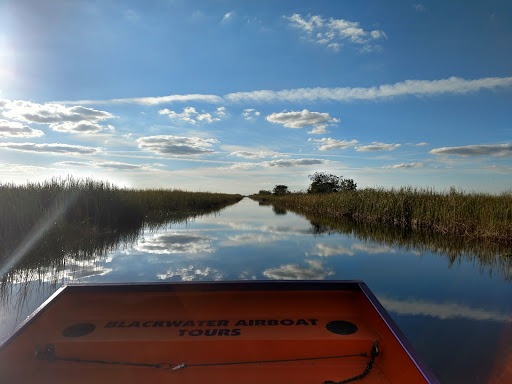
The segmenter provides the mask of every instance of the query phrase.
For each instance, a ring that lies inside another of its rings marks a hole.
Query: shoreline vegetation
[[[9,270],[21,268],[36,269],[60,263],[65,254],[84,260],[96,254],[102,254],[130,241],[134,241],[145,227],[155,229],[163,225],[185,221],[197,216],[218,211],[241,200],[243,195],[158,189],[134,189],[120,188],[108,182],[68,177],[64,179],[56,178],[40,183],[28,183],[24,185],[0,184],[0,270],[4,272],[0,279],[4,280]],[[24,254],[17,261],[17,254]]]
[[[330,218],[347,218],[357,223],[399,227],[410,230],[460,237],[468,241],[474,240],[512,245],[512,192],[495,195],[457,191],[453,188],[448,192],[442,193],[429,189],[418,189],[410,187],[398,189],[368,188],[357,190],[318,194],[306,193],[289,193],[282,195],[256,194],[249,196],[253,200],[274,205],[280,208],[289,209],[299,213],[319,215]]]

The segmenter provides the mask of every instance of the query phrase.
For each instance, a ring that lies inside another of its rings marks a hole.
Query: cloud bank
[[[362,100],[375,101],[391,99],[395,97],[415,96],[420,97],[446,95],[461,95],[486,90],[493,90],[512,86],[512,77],[492,77],[470,80],[457,77],[451,77],[446,79],[432,80],[406,80],[398,83],[369,87],[304,88],[288,89],[278,91],[270,90],[261,90],[229,93],[223,96],[205,94],[179,95],[172,95],[159,97],[128,98],[104,100],[83,100],[54,102],[59,104],[76,105],[127,104],[152,105],[177,102],[199,102],[217,104],[222,104],[227,102],[244,103],[252,102],[265,103],[278,101],[291,103],[295,102],[316,101],[349,102]]]
[[[311,112],[306,109],[302,111],[294,111],[288,112],[274,113],[266,117],[266,120],[272,123],[276,123],[281,124],[289,128],[303,128],[307,126],[314,125],[318,125],[323,123],[330,122],[336,123],[340,120],[331,117],[328,113]]]
[[[499,144],[497,145],[474,145],[455,147],[444,147],[440,148],[432,149],[429,153],[437,155],[452,155],[464,157],[475,156],[512,156],[512,144]]]
[[[150,136],[137,139],[137,142],[140,149],[162,155],[183,156],[199,155],[213,153],[213,150],[209,148],[218,141],[214,139],[204,139],[196,137],[184,137],[168,135],[160,135],[158,136]]]
[[[43,153],[57,155],[91,155],[96,154],[100,152],[99,148],[81,146],[79,145],[57,144],[45,144],[23,143],[0,143],[0,148],[4,148],[14,150],[26,152],[30,152]]]
[[[43,131],[31,128],[22,124],[18,122],[14,122],[6,120],[0,119],[0,137],[17,137],[26,138],[35,137],[39,137],[44,135]]]
[[[285,18],[290,22],[290,26],[300,31],[307,40],[327,47],[337,52],[346,43],[362,47],[362,51],[366,52],[374,50],[377,48],[374,43],[378,40],[383,38],[387,38],[386,34],[380,30],[367,31],[362,28],[359,22],[331,18],[325,19],[318,15],[309,15],[305,17],[297,13]]]

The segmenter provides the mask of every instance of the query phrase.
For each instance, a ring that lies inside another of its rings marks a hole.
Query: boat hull
[[[436,383],[436,379],[420,361],[402,334],[365,284],[359,281],[335,281],[331,282],[244,282],[84,285],[63,287],[14,333],[0,348],[0,382],[18,383],[88,383],[93,381],[118,383],[196,383],[206,380],[210,383],[242,382],[247,383],[281,383],[285,380],[295,383],[322,383],[330,380],[336,382],[358,376],[370,369],[360,380],[365,383]]]

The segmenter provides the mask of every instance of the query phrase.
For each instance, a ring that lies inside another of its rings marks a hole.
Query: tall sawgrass
[[[408,228],[500,242],[512,242],[512,193],[504,193],[500,195],[495,195],[480,193],[468,193],[452,189],[445,193],[437,192],[432,189],[420,189],[409,187],[397,189],[367,188],[362,190],[341,192],[330,194],[310,194],[298,193],[281,196],[252,195],[253,199],[274,203],[285,207],[294,208],[304,212],[310,212],[331,217],[348,217],[358,222],[386,224]]]
[[[72,247],[71,243],[76,244],[86,242],[90,239],[101,239],[107,233],[113,234],[113,238],[135,238],[143,226],[158,226],[169,221],[184,220],[201,212],[217,210],[240,200],[242,195],[195,192],[187,192],[179,190],[142,190],[119,188],[108,182],[68,177],[64,179],[56,178],[40,183],[28,183],[24,185],[0,184],[0,266],[9,261],[10,255],[27,241],[28,237],[36,238],[37,231],[45,231],[39,243],[46,241],[58,242],[63,238],[67,239],[62,247]],[[31,248],[43,246],[35,243]],[[102,240],[106,247],[109,241]]]

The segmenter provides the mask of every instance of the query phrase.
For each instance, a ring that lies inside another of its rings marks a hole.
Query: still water
[[[499,362],[512,346],[512,258],[498,249],[483,249],[477,245],[457,244],[455,240],[437,237],[419,239],[416,234],[386,233],[371,228],[355,227],[351,223],[326,221],[321,218],[305,217],[246,199],[217,213],[198,217],[190,221],[170,224],[142,231],[139,236],[129,236],[108,246],[102,244],[97,253],[79,251],[63,257],[48,266],[19,268],[4,279],[1,286],[0,339],[8,334],[61,285],[68,283],[124,282],[274,279],[361,279],[369,286],[427,364],[444,383],[485,383],[499,368]]]

